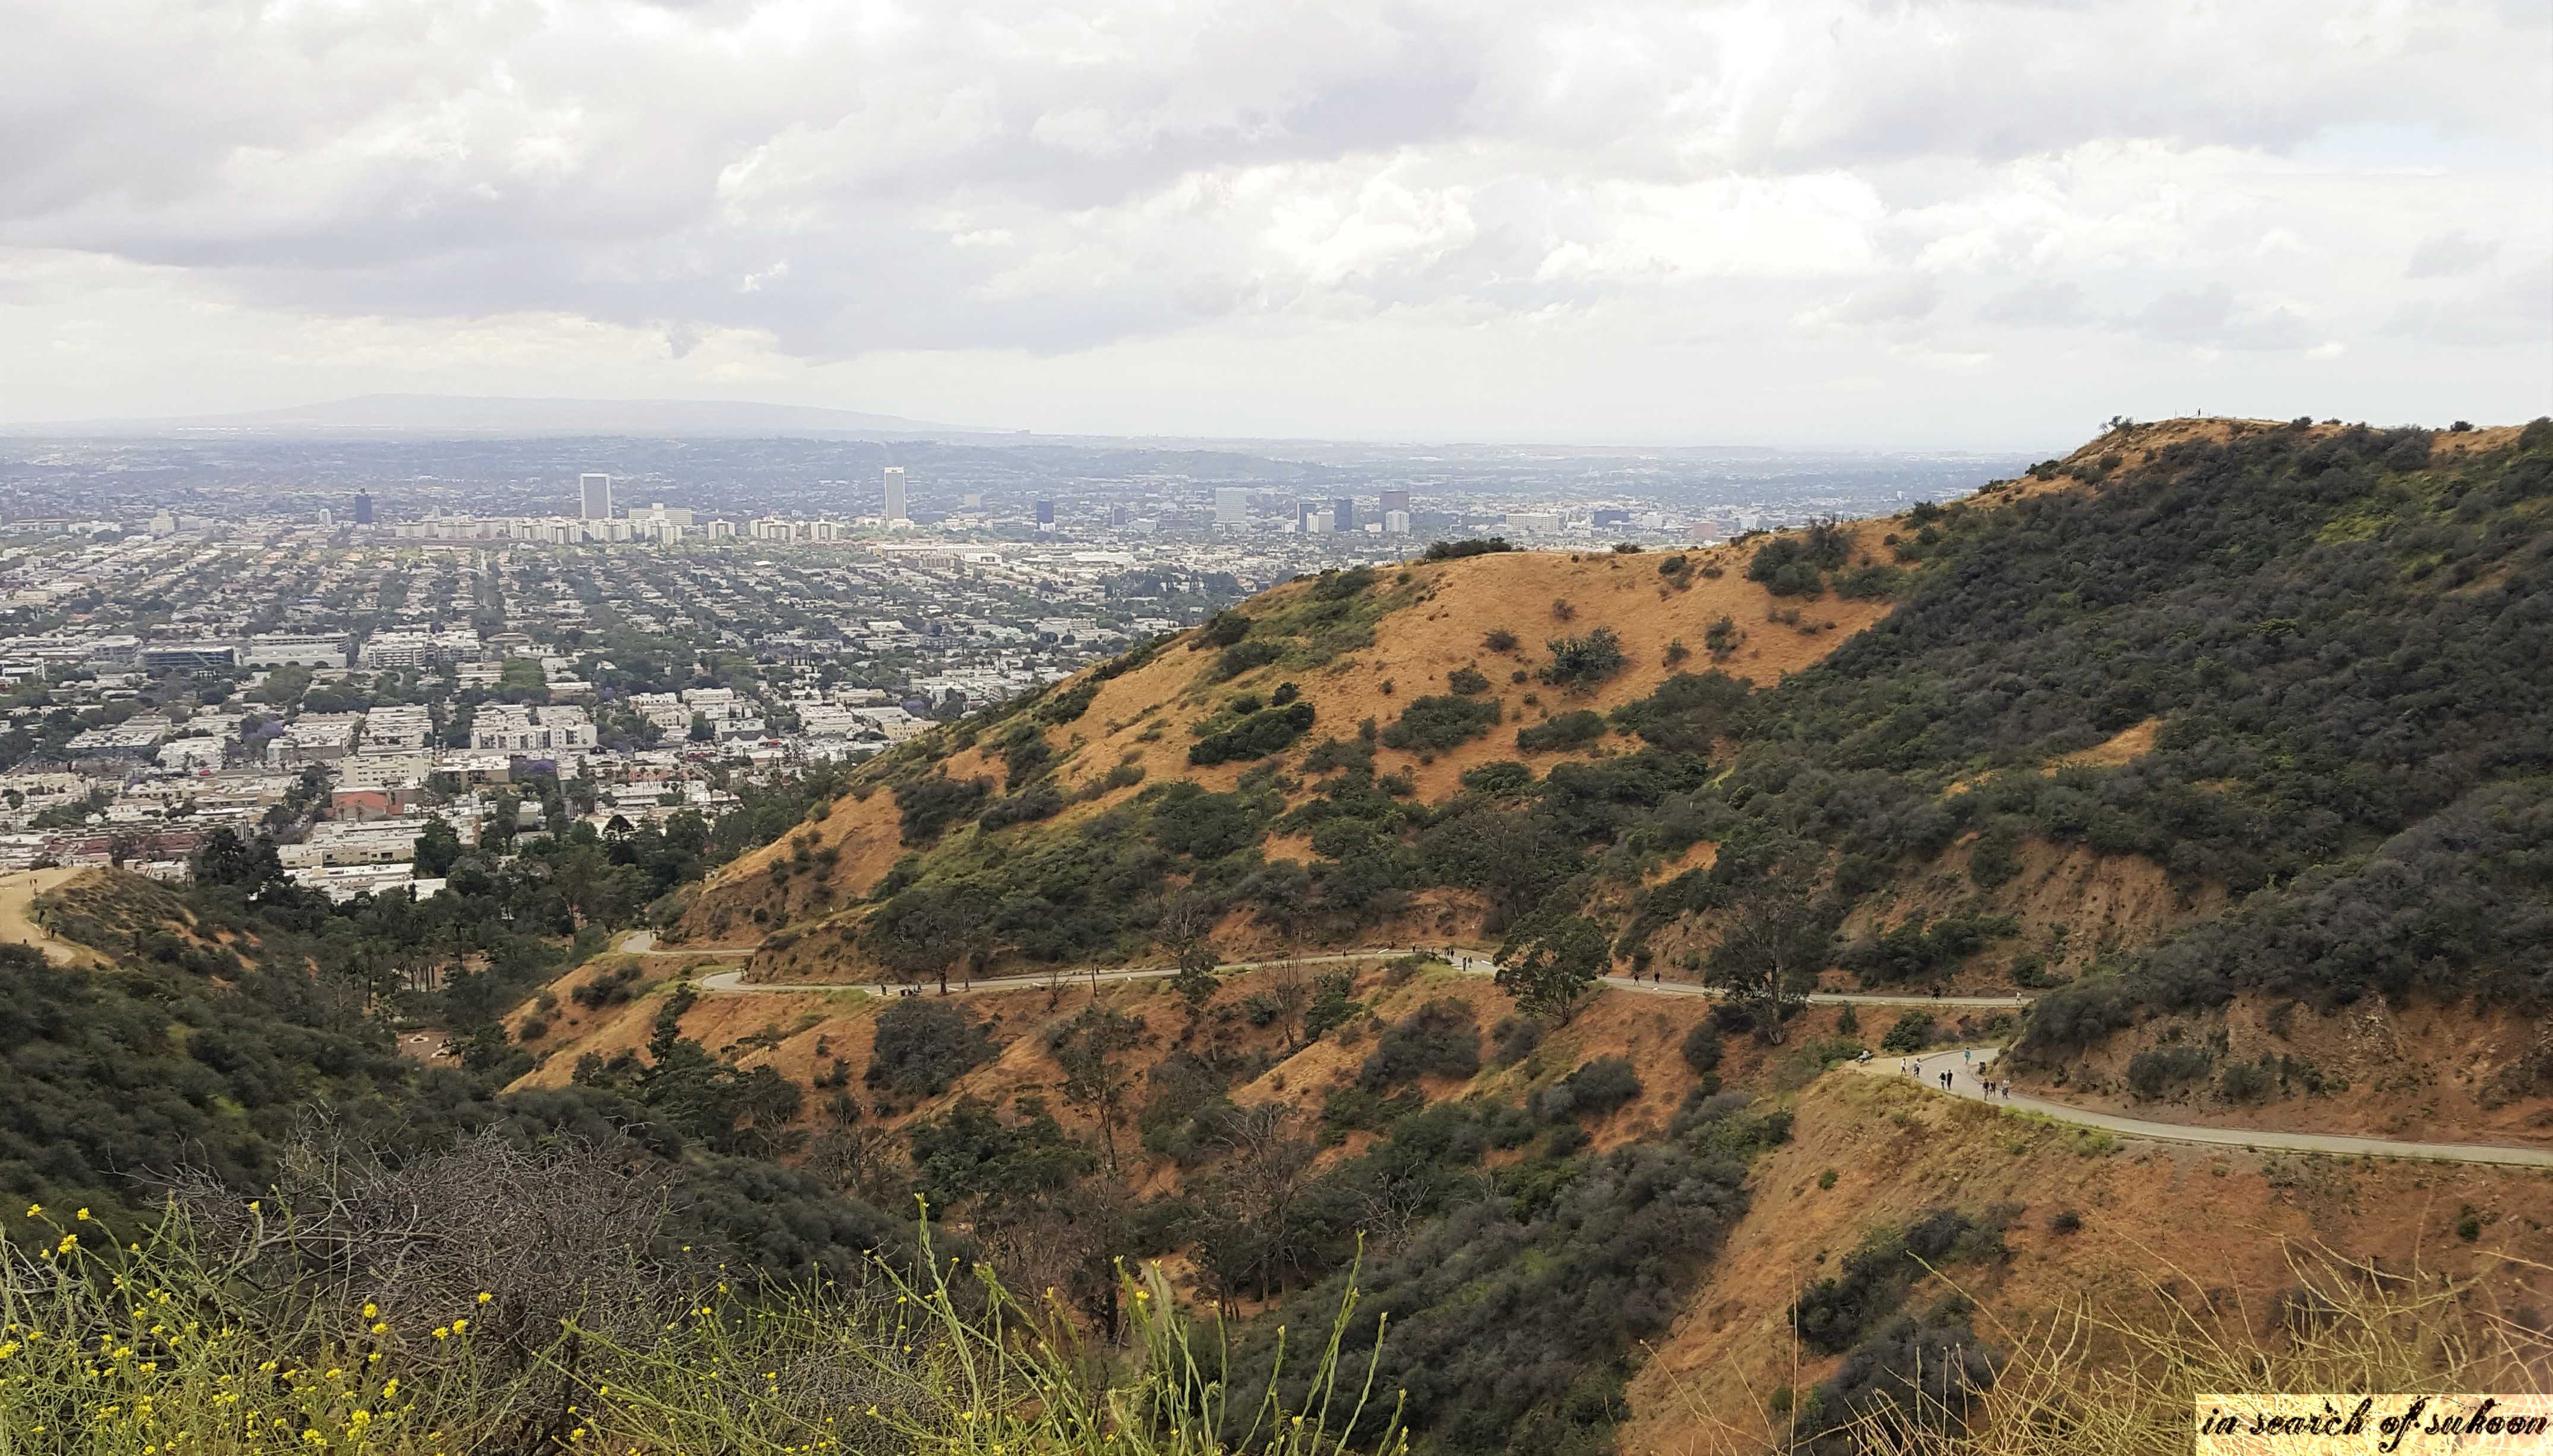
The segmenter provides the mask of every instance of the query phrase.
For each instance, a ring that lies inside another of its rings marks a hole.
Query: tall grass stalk
[[[1121,1275],[1131,1337],[1125,1350],[1091,1350],[1058,1301],[1023,1302],[988,1269],[939,1261],[924,1224],[921,1262],[909,1273],[880,1260],[865,1287],[713,1281],[668,1302],[662,1321],[564,1319],[535,1338],[511,1334],[495,1296],[461,1297],[452,1309],[388,1314],[323,1279],[283,1291],[243,1282],[173,1208],[154,1231],[122,1242],[97,1219],[32,1208],[0,1225],[0,1456],[423,1456],[555,1450],[666,1456],[853,1452],[866,1456],[1382,1456],[1406,1450],[1395,1406],[1378,1437],[1347,1444],[1375,1400],[1373,1360],[1358,1379],[1339,1356],[1357,1301],[1352,1287],[1326,1333],[1304,1409],[1227,1410],[1220,1326],[1206,1351],[1158,1269]]]
[[[2524,1260],[2504,1259],[2496,1280],[2453,1280],[2420,1268],[2391,1272],[2317,1249],[2289,1248],[2290,1287],[2267,1298],[2206,1295],[2207,1284],[2161,1260],[2136,1299],[2078,1301],[2017,1324],[1981,1318],[1981,1333],[2003,1356],[1990,1391],[1961,1410],[1923,1397],[1855,1412],[1816,1411],[1808,1392],[1796,1397],[1802,1411],[1753,1389],[1735,1369],[1682,1391],[1698,1456],[1853,1452],[1868,1456],[2187,1456],[2197,1397],[2222,1393],[2489,1393],[2531,1396],[2553,1394],[2553,1336],[2493,1306],[2490,1292],[2553,1271]],[[1926,1391],[1920,1372],[1905,1372],[1904,1392]]]

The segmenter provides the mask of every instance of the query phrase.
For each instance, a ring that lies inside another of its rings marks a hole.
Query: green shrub
[[[1935,1207],[1903,1228],[1878,1228],[1844,1258],[1839,1271],[1799,1294],[1792,1310],[1793,1327],[1807,1347],[1824,1354],[1839,1354],[1857,1343],[1865,1332],[1892,1315],[1925,1265],[1939,1266],[1948,1261],[1975,1225],[1957,1210]]]
[[[1704,638],[1705,646],[1715,659],[1724,659],[1731,654],[1739,643],[1741,635],[1732,618],[1723,614],[1711,623],[1706,630]]]
[[[1609,731],[1604,715],[1588,710],[1575,710],[1557,716],[1543,723],[1520,728],[1515,736],[1518,751],[1532,753],[1559,751],[1578,747],[1602,738]]]
[[[980,811],[991,791],[988,781],[981,780],[953,780],[942,773],[895,783],[893,792],[900,818],[901,842],[912,847],[934,842],[951,825],[971,819]]]
[[[1707,1017],[1690,1029],[1682,1041],[1680,1050],[1683,1059],[1696,1076],[1715,1077],[1723,1052],[1723,1032]]]
[[[1060,811],[1064,802],[1062,794],[1054,786],[1043,784],[995,801],[984,808],[978,819],[979,826],[989,833],[1014,825],[1050,818]]]
[[[1466,791],[1496,797],[1513,797],[1531,793],[1537,782],[1532,770],[1526,765],[1513,761],[1498,761],[1464,771],[1459,780]]]
[[[1470,1078],[1480,1071],[1480,1031],[1470,1004],[1459,999],[1448,997],[1430,1000],[1385,1030],[1360,1072],[1359,1086],[1369,1092],[1382,1092],[1425,1077]]]
[[[1216,680],[1225,680],[1274,663],[1283,656],[1284,646],[1281,642],[1262,639],[1244,642],[1226,649],[1218,656],[1213,675]]]
[[[1463,695],[1473,695],[1488,691],[1492,684],[1488,676],[1472,667],[1463,667],[1448,675],[1447,683],[1449,691]]]
[[[1484,700],[1452,695],[1429,695],[1414,699],[1395,722],[1382,731],[1381,740],[1388,747],[1409,751],[1445,751],[1487,734],[1502,717],[1502,704],[1496,699]]]
[[[1432,543],[1421,556],[1423,562],[1439,562],[1512,551],[1516,549],[1502,537],[1470,538],[1457,541]]]
[[[1285,749],[1311,727],[1315,715],[1311,704],[1297,701],[1281,708],[1270,708],[1249,715],[1232,727],[1204,738],[1192,745],[1187,758],[1192,766],[1207,766],[1264,758]]]
[[[2140,1052],[2131,1058],[2126,1069],[2126,1078],[2131,1088],[2141,1098],[2159,1097],[2174,1086],[2205,1075],[2213,1061],[2212,1055],[2202,1047],[2186,1044],[2171,1044]]]
[[[1708,753],[1716,740],[1726,733],[1735,714],[1747,704],[1753,688],[1746,681],[1714,669],[1701,674],[1679,673],[1672,676],[1648,696],[1623,705],[1612,712],[1612,724],[1660,748],[1685,753]]]
[[[1492,1030],[1493,1063],[1501,1068],[1511,1067],[1524,1060],[1540,1044],[1543,1030],[1540,1022],[1532,1018],[1511,1014],[1501,1018]]]
[[[1616,633],[1609,627],[1599,627],[1582,636],[1551,639],[1546,644],[1554,660],[1539,672],[1541,681],[1574,691],[1587,691],[1619,673],[1627,662]]]
[[[2275,1068],[2255,1062],[2227,1062],[2218,1075],[2218,1092],[2228,1101],[2245,1102],[2256,1100],[2268,1094],[2276,1081]]]
[[[991,1059],[993,1051],[988,1031],[959,1005],[937,997],[899,997],[892,1000],[877,1016],[872,1057],[863,1079],[867,1086],[909,1102],[941,1094],[967,1072]]]
[[[1555,1086],[1541,1090],[1534,1098],[1533,1110],[1536,1116],[1548,1121],[1572,1120],[1585,1121],[1599,1120],[1639,1095],[1643,1087],[1630,1062],[1621,1056],[1606,1056],[1583,1064]]]
[[[1191,651],[1229,647],[1239,643],[1249,634],[1254,625],[1252,619],[1236,609],[1226,609],[1216,613],[1198,629],[1188,645]]]
[[[1316,580],[1311,592],[1313,599],[1323,602],[1341,601],[1363,592],[1375,582],[1377,576],[1373,567],[1362,565],[1346,571],[1331,570],[1323,572]]]

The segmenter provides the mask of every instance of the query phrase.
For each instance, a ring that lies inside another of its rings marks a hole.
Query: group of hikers
[[[1985,1098],[2000,1096],[2009,1099],[2012,1094],[2012,1084],[2008,1081],[1997,1081],[1977,1076],[1976,1081]],[[1955,1091],[1954,1081],[1956,1074],[1954,1070],[1943,1070],[1935,1076],[1943,1091]],[[1910,1077],[1918,1075],[1922,1065],[1920,1059],[1901,1059],[1900,1066],[1901,1073]],[[1963,1067],[1971,1062],[1973,1054],[1964,1050],[1961,1054]]]

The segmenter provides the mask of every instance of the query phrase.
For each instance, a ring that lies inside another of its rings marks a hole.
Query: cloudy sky
[[[2024,448],[2072,444],[2113,412],[2511,421],[2553,409],[2553,5],[2544,0],[2020,0],[2003,3],[1404,0],[1048,4],[1012,0],[0,0],[0,421],[259,409],[370,391],[780,400],[1054,432]]]

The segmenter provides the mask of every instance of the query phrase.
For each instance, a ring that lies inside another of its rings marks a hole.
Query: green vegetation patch
[[[1416,752],[1442,752],[1484,736],[1500,721],[1504,711],[1500,701],[1447,694],[1421,696],[1412,701],[1397,720],[1382,731],[1381,740],[1386,747]]]

